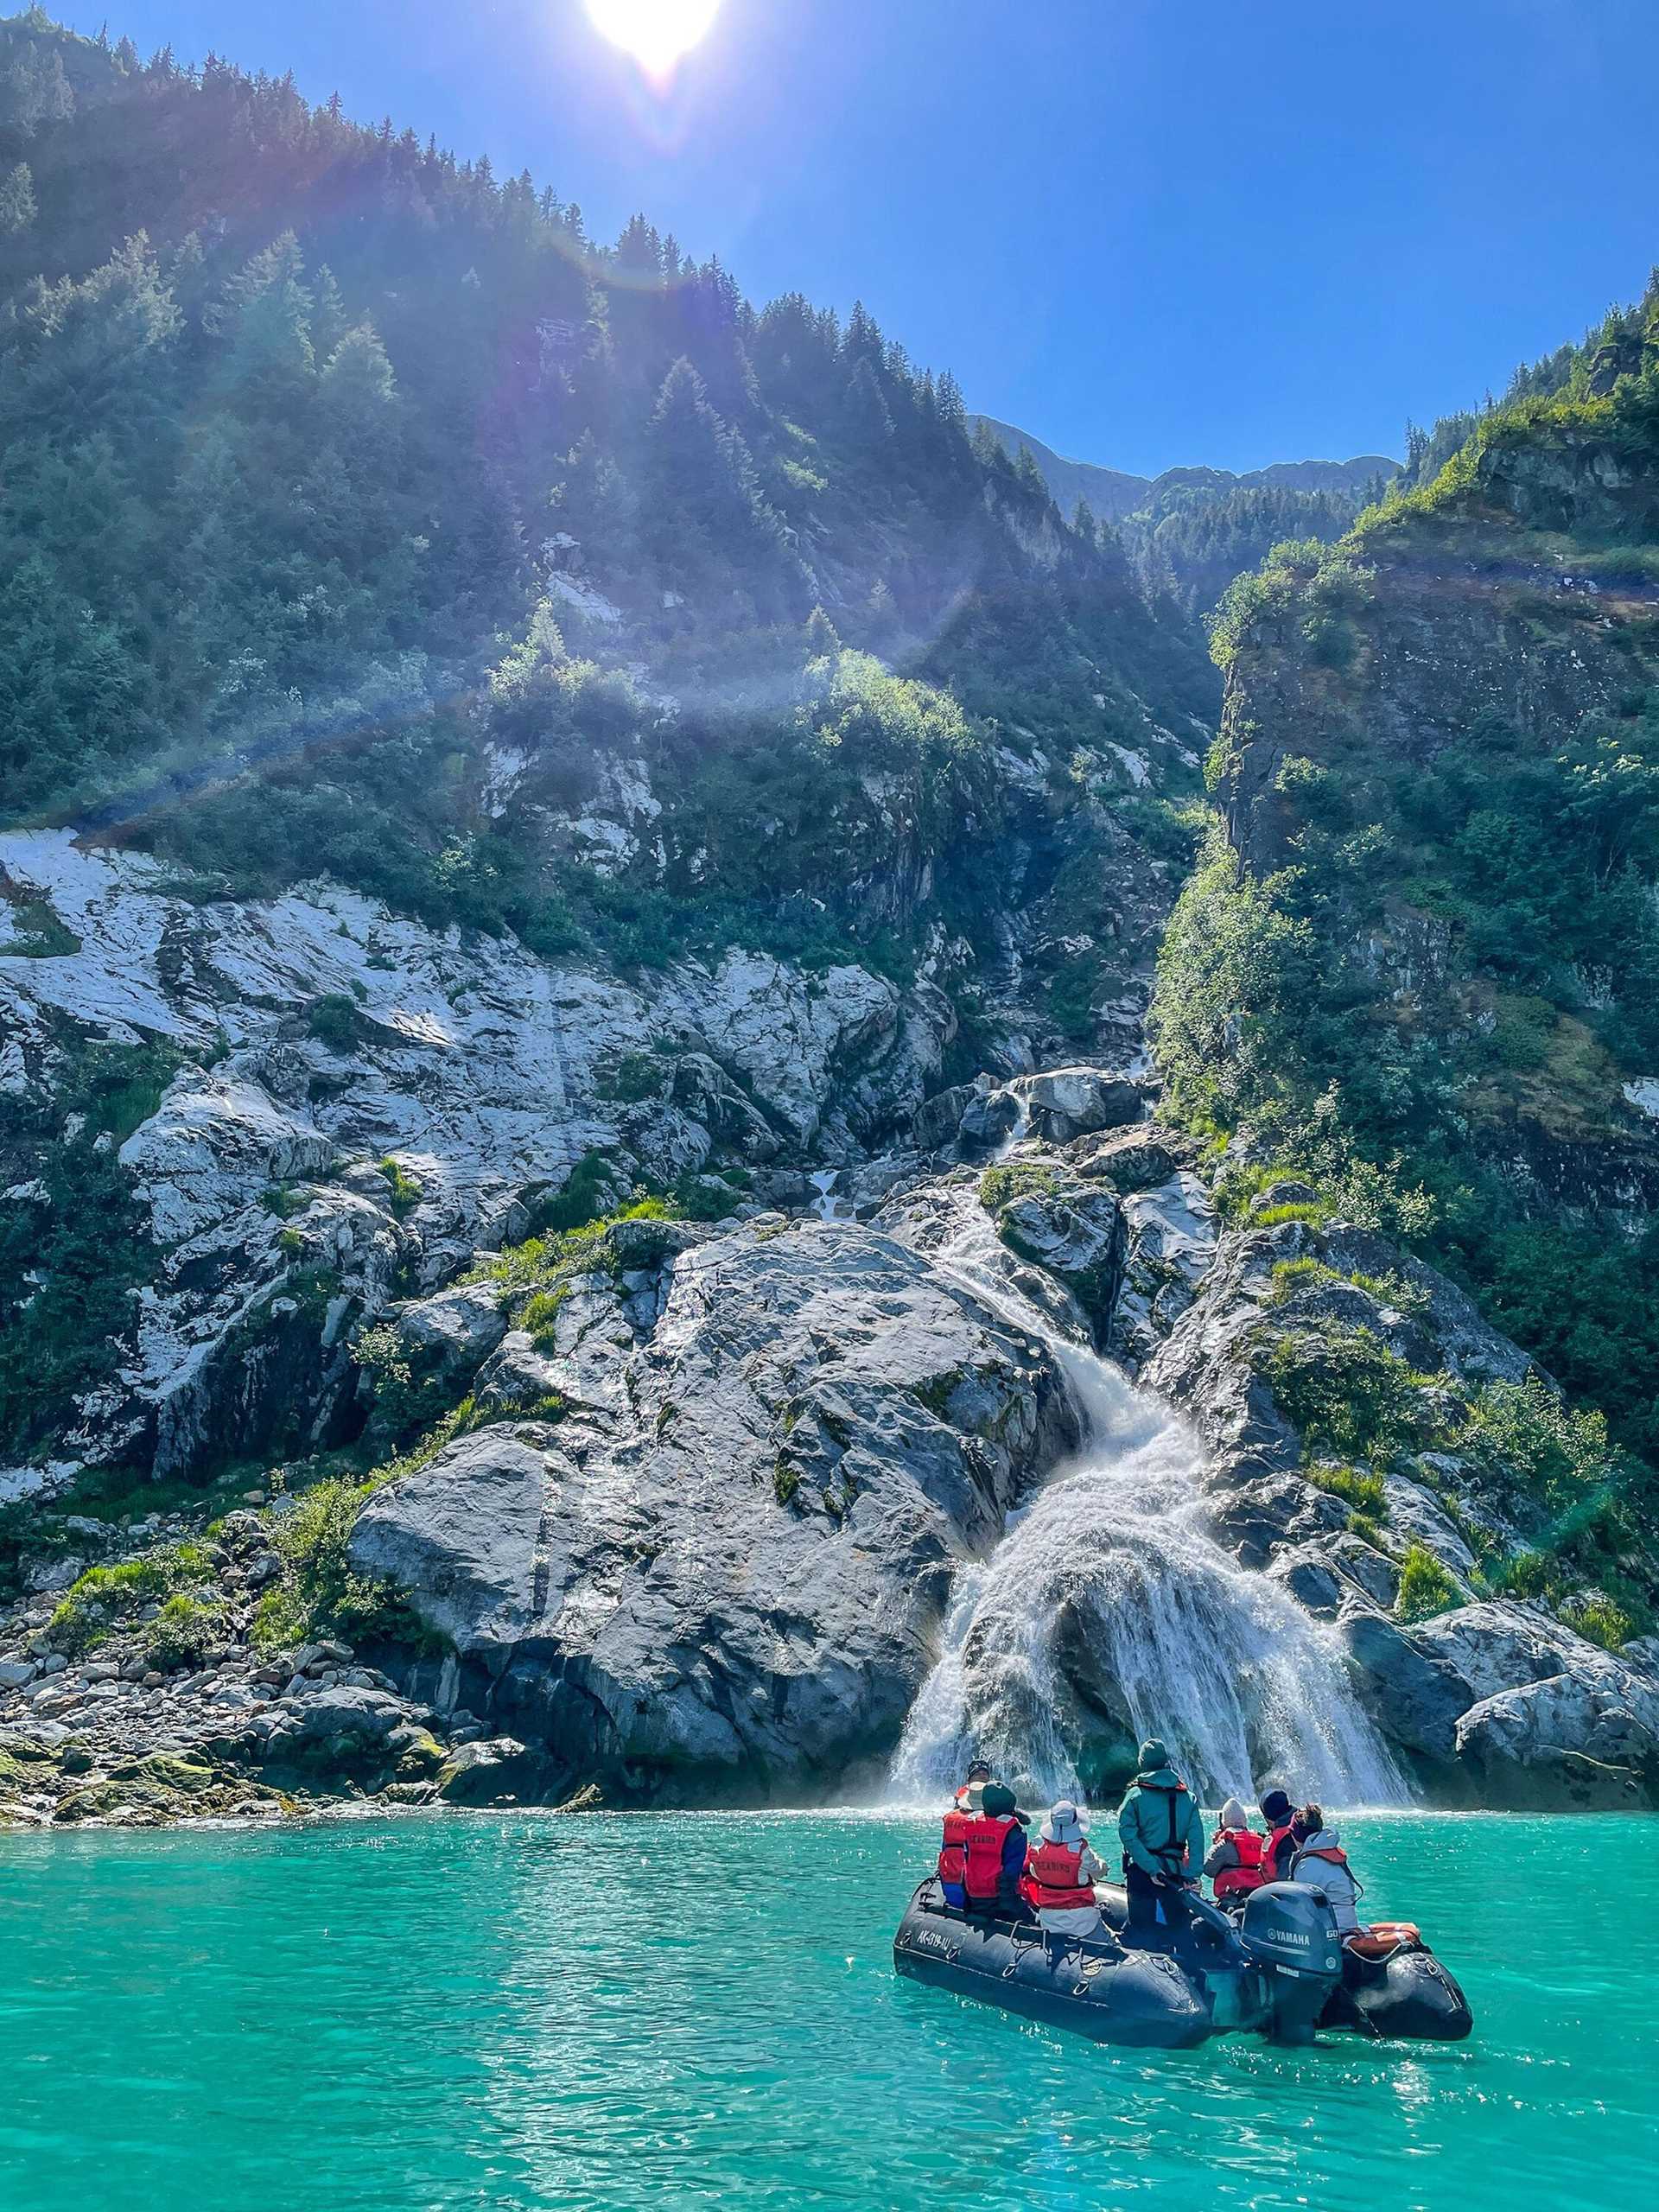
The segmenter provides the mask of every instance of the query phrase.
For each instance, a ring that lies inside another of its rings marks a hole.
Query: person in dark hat
[[[983,1786],[981,1811],[968,1822],[964,1843],[963,1886],[968,1910],[1016,1918],[1025,1917],[1027,1912],[1020,1891],[1020,1879],[1027,1863],[1026,1816],[1019,1812],[1014,1791],[994,1779]]]
[[[1149,1738],[1139,1747],[1137,1772],[1119,1809],[1119,1824],[1131,1940],[1147,1946],[1167,1944],[1189,1921],[1182,1895],[1194,1885],[1205,1849],[1202,1815],[1161,1739]]]
[[[993,1779],[993,1769],[984,1759],[975,1759],[967,1768],[964,1780],[955,1794],[954,1802],[958,1809],[969,1815],[976,1815],[981,1810],[984,1786]]]
[[[1268,1828],[1263,1853],[1264,1878],[1268,1882],[1289,1879],[1291,1866],[1298,1847],[1293,1827],[1296,1808],[1286,1789],[1274,1786],[1267,1790],[1259,1802],[1261,1813]]]

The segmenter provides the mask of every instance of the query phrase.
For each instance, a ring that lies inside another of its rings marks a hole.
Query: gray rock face
[[[1033,1134],[1050,1142],[1061,1143],[1093,1132],[1116,1128],[1141,1120],[1146,1109],[1143,1090],[1128,1075],[1086,1066],[1052,1069],[1028,1077],[1016,1077],[1009,1088],[1027,1108]]]
[[[445,1376],[472,1374],[500,1343],[507,1329],[499,1298],[489,1287],[481,1285],[453,1289],[398,1309],[395,1324],[401,1345],[429,1371]]]
[[[1345,1533],[1335,1533],[1278,1550],[1269,1570],[1307,1611],[1320,1618],[1336,1618],[1344,1602],[1357,1592],[1374,1604],[1386,1607],[1393,1604],[1399,1583],[1399,1570],[1388,1557],[1359,1537]]]
[[[1659,1796],[1659,1682],[1636,1675],[1605,1658],[1599,1664],[1586,1656],[1570,1672],[1498,1693],[1476,1704],[1457,1722],[1456,1751],[1462,1764],[1479,1782],[1485,1800],[1521,1808],[1553,1808],[1565,1802],[1594,1809],[1643,1807]]]
[[[1147,1123],[1136,1123],[1074,1141],[1065,1151],[1072,1172],[1087,1179],[1109,1181],[1121,1194],[1149,1192],[1170,1183],[1196,1161],[1198,1147],[1194,1141],[1170,1128]]]
[[[980,1099],[980,1092],[975,1084],[964,1084],[937,1094],[925,1100],[912,1120],[912,1138],[916,1146],[924,1152],[935,1153],[956,1142],[965,1115]]]
[[[1126,1239],[1122,1285],[1112,1321],[1110,1350],[1135,1373],[1152,1357],[1190,1306],[1216,1258],[1217,1230],[1214,1207],[1198,1176],[1179,1168],[1156,1187],[1136,1190],[1121,1202]],[[1125,1154],[1096,1153],[1095,1161],[1114,1163]],[[1105,1171],[1116,1181],[1112,1164]]]
[[[1349,1530],[1350,1506],[1303,1475],[1301,1440],[1274,1401],[1262,1372],[1262,1345],[1271,1336],[1359,1327],[1416,1370],[1447,1376],[1458,1389],[1522,1379],[1531,1364],[1518,1347],[1490,1327],[1457,1287],[1374,1233],[1338,1226],[1320,1232],[1294,1223],[1224,1236],[1185,1312],[1147,1363],[1145,1379],[1183,1406],[1211,1449],[1211,1524],[1243,1564],[1265,1570],[1314,1615],[1336,1621],[1376,1721],[1440,1796],[1527,1807],[1642,1802],[1659,1777],[1644,1732],[1653,1723],[1640,1686],[1649,1678],[1638,1653],[1616,1663],[1539,1607],[1507,1601],[1466,1605],[1411,1626],[1391,1618],[1405,1546],[1424,1544],[1462,1585],[1476,1568],[1465,1527],[1478,1522],[1507,1549],[1520,1541],[1514,1501],[1450,1452],[1377,1465],[1383,1496],[1382,1534],[1361,1519]],[[1307,1258],[1319,1268],[1274,1282],[1279,1262]],[[1118,1328],[1135,1296],[1135,1227]],[[1459,1502],[1456,1520],[1440,1493]]]
[[[1274,1230],[1230,1236],[1223,1240],[1198,1297],[1144,1370],[1144,1381],[1182,1408],[1218,1460],[1231,1462],[1245,1457],[1262,1468],[1293,1469],[1300,1462],[1300,1441],[1258,1376],[1250,1353],[1271,1287],[1271,1266],[1277,1258],[1291,1255],[1291,1241]]]
[[[1523,1810],[1648,1803],[1659,1783],[1659,1676],[1599,1649],[1534,1605],[1498,1601],[1466,1605],[1407,1629],[1358,1603],[1343,1613],[1340,1629],[1363,1672],[1368,1700],[1393,1739],[1442,1773],[1451,1790]]]
[[[653,1335],[623,1361],[612,1404],[552,1423],[523,1423],[467,1437],[370,1501],[351,1549],[359,1572],[395,1580],[480,1683],[467,1700],[585,1774],[608,1774],[621,1789],[672,1797],[812,1798],[890,1750],[925,1672],[954,1567],[988,1549],[1023,1482],[1076,1439],[1068,1395],[1045,1350],[887,1234],[851,1224],[760,1223],[670,1258],[664,1311]]]
[[[383,1689],[342,1685],[305,1691],[282,1699],[276,1709],[276,1725],[264,1740],[264,1756],[269,1762],[325,1758],[336,1765],[349,1761],[354,1745],[366,1754],[386,1743],[395,1731],[410,1724],[412,1707],[404,1700]]]
[[[1116,1195],[1107,1188],[1067,1181],[1052,1195],[1033,1193],[1017,1198],[1001,1208],[997,1218],[998,1233],[1016,1254],[1059,1279],[1086,1318],[1092,1341],[1103,1347],[1122,1279],[1124,1244],[1123,1220]]]
[[[0,958],[0,1082],[22,1096],[51,1096],[65,1018],[117,1046],[151,1039],[225,1054],[212,1070],[187,1065],[120,1154],[149,1214],[155,1264],[118,1377],[86,1397],[62,1455],[74,1464],[153,1464],[160,1475],[188,1475],[211,1455],[317,1447],[353,1399],[352,1331],[410,1282],[436,1288],[482,1247],[522,1234],[527,1200],[560,1186],[576,1161],[597,1148],[617,1158],[620,1186],[698,1172],[714,1154],[762,1164],[787,1149],[851,1161],[906,1122],[937,1083],[955,1013],[931,982],[906,991],[847,963],[812,976],[767,955],[735,949],[636,985],[583,963],[549,966],[509,938],[463,943],[324,881],[267,903],[194,905],[168,892],[168,868],[140,856],[86,850],[65,831],[0,838],[0,872],[57,913],[79,949],[54,958]],[[663,1077],[656,1095],[630,1104],[613,1095],[618,1064],[661,1044]],[[397,1195],[378,1163],[390,1157],[406,1180]]]
[[[1020,1103],[1010,1090],[995,1090],[969,1099],[960,1117],[957,1130],[959,1142],[970,1153],[991,1150],[1008,1138],[1019,1125],[1021,1116]]]

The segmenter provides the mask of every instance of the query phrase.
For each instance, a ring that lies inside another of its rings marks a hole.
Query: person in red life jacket
[[[1046,1931],[1072,1936],[1094,1936],[1103,1932],[1103,1922],[1093,1885],[1106,1872],[1091,1849],[1076,1805],[1068,1800],[1056,1801],[1039,1830],[1038,1842],[1029,1853],[1020,1885],[1021,1894]]]
[[[1204,1862],[1204,1873],[1212,1878],[1216,1900],[1223,1904],[1241,1899],[1265,1881],[1265,1838],[1249,1827],[1246,1809],[1238,1799],[1230,1796],[1221,1810],[1220,1823]]]
[[[954,1802],[958,1809],[969,1814],[977,1814],[982,1808],[983,1789],[993,1778],[991,1766],[982,1760],[976,1760],[968,1767],[964,1782],[955,1794]]]
[[[1363,1932],[1356,1908],[1363,1890],[1351,1869],[1337,1829],[1327,1826],[1321,1807],[1310,1803],[1297,1813],[1292,1824],[1295,1847],[1289,1878],[1319,1889],[1325,1893],[1333,1910],[1339,1936],[1344,1938]]]
[[[990,1766],[982,1760],[969,1764],[963,1783],[957,1790],[944,1819],[943,1844],[938,1864],[938,1872],[945,1904],[960,1910],[967,1904],[963,1879],[968,1831],[970,1821],[982,1809],[984,1785],[992,1779]]]
[[[1280,1881],[1290,1878],[1290,1866],[1296,1846],[1292,1831],[1295,1808],[1287,1791],[1276,1787],[1266,1791],[1258,1806],[1268,1829],[1264,1847],[1264,1881]]]
[[[1164,1743],[1152,1738],[1139,1747],[1138,1770],[1124,1798],[1118,1817],[1128,1904],[1129,1940],[1142,1946],[1168,1945],[1190,1921],[1182,1892],[1195,1886],[1205,1846],[1203,1818],[1184,1780],[1173,1768]]]
[[[1024,1817],[1018,1812],[1014,1791],[993,1780],[984,1785],[981,1812],[969,1820],[964,1841],[963,1883],[967,1910],[1018,1918],[1026,1916],[1019,1885],[1028,1856]]]

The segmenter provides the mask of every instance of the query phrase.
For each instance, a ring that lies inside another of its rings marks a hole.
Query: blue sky
[[[1659,251],[1659,0],[726,0],[715,29],[662,102],[592,33],[581,0],[107,0],[111,34],[294,74],[308,96],[339,90],[352,113],[393,119],[579,200],[595,234],[612,235],[637,207],[701,256],[716,252],[757,301],[791,288],[843,309],[859,296],[918,363],[956,369],[970,405],[1017,423],[1070,455],[1143,471],[1192,461],[1247,468],[1274,459],[1400,449],[1402,422],[1465,404],[1640,287]],[[58,3],[75,28],[95,31],[106,10]]]

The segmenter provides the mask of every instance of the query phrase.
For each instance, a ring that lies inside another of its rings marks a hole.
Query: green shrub
[[[650,1052],[630,1052],[622,1055],[601,1082],[601,1094],[610,1099],[625,1103],[635,1103],[661,1095],[671,1072],[661,1057]]]
[[[460,1280],[464,1284],[483,1283],[496,1287],[508,1303],[523,1293],[560,1291],[579,1274],[603,1271],[613,1264],[612,1231],[621,1224],[644,1220],[671,1221],[677,1217],[672,1205],[663,1198],[654,1197],[639,1199],[619,1211],[560,1233],[530,1239],[488,1257]]]
[[[1483,1387],[1473,1404],[1469,1430],[1460,1444],[1476,1459],[1516,1484],[1545,1514],[1560,1517],[1618,1486],[1624,1472],[1622,1459],[1610,1446],[1605,1418],[1599,1413],[1572,1409],[1535,1371],[1518,1384],[1497,1382]]]
[[[77,1420],[73,1403],[124,1363],[136,1292],[153,1279],[160,1264],[149,1212],[119,1159],[119,1147],[156,1110],[181,1059],[170,1047],[64,1044],[50,1087],[32,1096],[0,1092],[0,1151],[9,1165],[8,1180],[39,1179],[42,1198],[0,1205],[0,1455],[11,1461],[28,1458]]]
[[[1313,1466],[1305,1470],[1306,1478],[1315,1486],[1350,1504],[1357,1512],[1379,1524],[1389,1516],[1386,1487],[1382,1477],[1344,1466]]]
[[[1034,1162],[1014,1162],[991,1166],[982,1173],[977,1187],[980,1202],[987,1211],[995,1214],[1019,1199],[1028,1197],[1052,1198],[1057,1195],[1061,1185],[1054,1170]]]
[[[146,1655],[159,1669],[198,1665],[222,1639],[226,1626],[225,1607],[218,1599],[204,1601],[181,1592],[167,1598],[158,1616],[148,1624],[143,1638]]]
[[[358,1044],[362,1035],[362,1022],[355,1000],[341,994],[326,994],[312,1002],[307,1012],[307,1026],[311,1036],[338,1054],[348,1055]]]
[[[594,1148],[582,1155],[560,1190],[542,1209],[541,1229],[556,1234],[583,1227],[592,1222],[604,1209],[614,1192],[613,1170],[607,1154]]]
[[[276,1241],[278,1251],[286,1258],[294,1259],[301,1256],[304,1250],[304,1238],[300,1231],[289,1226],[279,1232]]]
[[[82,950],[81,941],[61,920],[49,903],[44,900],[21,899],[12,902],[12,941],[0,947],[0,952],[9,957],[46,958],[72,957]]]
[[[551,1289],[538,1291],[532,1294],[518,1317],[518,1325],[530,1333],[538,1350],[550,1352],[555,1348],[557,1317],[567,1294],[568,1286],[562,1284]]]
[[[1382,1525],[1376,1519],[1362,1512],[1356,1511],[1350,1514],[1345,1525],[1348,1532],[1379,1550],[1386,1549],[1386,1541]]]
[[[329,1478],[304,1492],[290,1512],[268,1521],[271,1545],[283,1566],[281,1580],[264,1594],[255,1614],[251,1634],[256,1645],[270,1648],[335,1632],[349,1639],[379,1640],[421,1648],[431,1638],[393,1585],[358,1576],[349,1565],[348,1548],[356,1522],[368,1499],[401,1469],[395,1464],[362,1484]]]
[[[1102,988],[1104,965],[1097,954],[1084,953],[1070,957],[1057,969],[1046,988],[1046,1011],[1055,1027],[1066,1038],[1081,1040],[1093,1036],[1096,1024],[1096,1002]]]
[[[1560,1602],[1572,1581],[1559,1554],[1549,1548],[1539,1548],[1520,1549],[1496,1565],[1487,1578],[1493,1592],[1526,1601],[1539,1601],[1553,1605]]]
[[[1422,1414],[1422,1385],[1408,1367],[1368,1328],[1332,1326],[1313,1333],[1275,1336],[1261,1368],[1281,1410],[1300,1431],[1306,1452],[1344,1459],[1391,1457],[1416,1439]]]
[[[388,1154],[378,1162],[378,1171],[390,1186],[391,1210],[397,1219],[403,1220],[417,1207],[424,1195],[423,1185],[407,1172],[393,1156]]]
[[[741,1196],[741,1189],[736,1186],[740,1176],[746,1184],[748,1179],[742,1170],[724,1170],[696,1175],[689,1171],[679,1178],[673,1189],[673,1206],[682,1218],[697,1222],[709,1222],[724,1219],[733,1212]]]
[[[413,1352],[403,1339],[395,1323],[388,1321],[359,1331],[351,1348],[359,1366],[373,1385],[373,1402],[370,1429],[371,1440],[383,1448],[394,1446],[423,1432],[453,1408],[454,1380],[443,1370],[442,1351]]]
[[[1404,1557],[1395,1607],[1398,1617],[1404,1622],[1416,1622],[1450,1610],[1460,1601],[1457,1586],[1442,1563],[1424,1545],[1413,1543]]]
[[[1568,1624],[1580,1636],[1610,1651],[1617,1651],[1637,1633],[1637,1624],[1631,1614],[1608,1595],[1598,1594],[1569,1609],[1566,1616]]]
[[[1265,1229],[1296,1223],[1316,1228],[1324,1226],[1331,1218],[1332,1208],[1323,1200],[1283,1202],[1253,1211],[1249,1217],[1249,1226]]]

